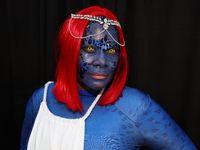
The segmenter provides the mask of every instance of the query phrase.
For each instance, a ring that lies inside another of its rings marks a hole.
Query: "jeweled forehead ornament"
[[[120,23],[118,21],[107,19],[109,18],[104,18],[102,19],[101,17],[97,16],[87,15],[75,14],[71,14],[70,23],[69,21],[68,29],[70,33],[73,36],[71,37],[83,39],[86,38],[98,35],[106,31],[109,35],[117,44],[121,46],[125,46],[125,42],[124,40],[124,44],[119,43],[111,34],[108,30],[109,26],[112,25],[119,26],[121,29]],[[98,22],[98,23],[103,24],[103,30],[95,34],[90,35],[82,37],[78,37],[72,34],[71,29],[71,20],[73,19],[86,19],[86,20]]]

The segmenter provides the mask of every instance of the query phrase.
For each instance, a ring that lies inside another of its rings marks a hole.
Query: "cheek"
[[[78,70],[80,78],[84,78],[85,73],[88,71],[89,66],[91,63],[93,59],[92,57],[87,55],[87,54],[80,53],[79,62]]]
[[[114,71],[117,67],[118,63],[118,61],[114,61],[110,60],[111,65],[111,69]]]
[[[110,67],[113,71],[117,68],[119,57],[120,56],[115,56],[117,57],[110,58],[109,61]]]
[[[84,74],[87,72],[88,68],[88,63],[84,62],[81,62],[79,66],[79,74],[80,78],[84,78]]]
[[[81,52],[79,59],[79,63],[78,70],[79,76],[80,78],[84,78],[85,71],[86,73],[88,69],[88,64],[84,59],[83,55]]]
[[[88,54],[83,52],[84,53],[80,53],[80,57],[79,60],[80,62],[91,63],[94,58],[95,57]]]

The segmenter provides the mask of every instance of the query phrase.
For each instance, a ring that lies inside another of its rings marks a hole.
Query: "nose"
[[[104,51],[102,49],[97,56],[93,63],[94,66],[97,67],[103,68],[108,67],[108,64],[107,57]]]

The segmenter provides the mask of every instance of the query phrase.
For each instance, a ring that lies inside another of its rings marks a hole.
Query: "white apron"
[[[40,105],[40,106],[34,125],[28,142],[28,146],[27,150],[83,150],[84,148],[85,123],[85,119],[89,116],[102,94],[104,89],[102,89],[100,93],[97,96],[84,116],[80,118],[74,119],[68,119],[57,116],[51,113],[47,106],[46,102],[48,86],[53,82],[49,82],[45,84],[43,99],[43,100]]]

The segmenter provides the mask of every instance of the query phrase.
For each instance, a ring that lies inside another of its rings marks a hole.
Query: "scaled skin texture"
[[[123,91],[123,97],[120,97],[118,101],[113,105],[104,106],[96,105],[92,112],[85,122],[85,131],[84,150],[139,150],[141,146],[146,146],[154,150],[197,150],[191,141],[183,131],[171,118],[159,105],[146,94],[130,87],[126,87]],[[44,88],[37,90],[30,99],[27,106],[22,133],[20,150],[26,150],[29,137],[43,97]],[[46,111],[47,114],[52,113],[55,117],[65,119],[63,118],[74,119],[82,117],[84,113],[78,111],[74,112],[66,107],[65,103],[58,102],[52,92],[55,82],[49,86],[46,100],[48,108]],[[79,90],[80,97],[85,110],[87,110],[95,98],[99,91],[94,90],[90,91]],[[46,140],[56,141],[61,139],[64,140],[61,136],[56,134],[53,129],[49,130],[45,127],[43,131],[47,130],[53,135]],[[46,139],[40,137],[41,141]],[[68,141],[64,141],[65,145]],[[57,149],[62,149],[61,147]]]
[[[104,88],[111,81],[117,65],[119,58],[119,47],[117,43],[112,39],[106,31],[102,33],[101,34],[83,39],[80,51],[79,65],[78,69],[78,73],[79,89],[86,90],[98,90]],[[85,32],[84,36],[93,35],[102,31],[104,26],[100,24],[95,22],[89,22],[89,23],[85,31]],[[109,26],[108,31],[113,37],[114,39],[118,41],[118,33],[115,27],[113,26]]]
[[[84,150],[139,150],[141,146],[146,146],[154,150],[197,150],[191,141],[183,131],[159,105],[146,94],[136,89],[132,88],[126,86],[123,90],[122,95],[114,105],[101,106],[97,104],[90,115],[85,121],[85,127]],[[119,47],[109,35],[105,32],[99,35],[84,39],[80,51],[80,55],[78,71],[79,89],[80,98],[84,108],[87,111],[98,94],[100,89],[104,88],[112,79],[114,73],[119,59]],[[47,116],[54,116],[52,121],[52,117],[50,117],[49,126],[52,122],[68,119],[76,119],[82,117],[86,112],[75,111],[75,112],[68,108],[67,108],[65,103],[56,100],[56,98],[52,91],[56,83],[49,84],[49,86],[46,94],[47,98],[43,100],[44,91],[44,87],[41,88],[34,93],[28,102],[23,126],[20,146],[20,150],[27,150],[28,141],[36,118],[42,101],[47,107],[43,110]],[[54,130],[60,128],[56,125],[53,129],[48,126],[44,126],[42,122],[39,127],[42,127],[42,134],[48,133],[51,135],[47,140],[42,136],[37,136],[38,142],[43,144],[47,141],[51,141],[49,147],[59,146],[57,149],[61,150],[67,149],[60,146],[68,143],[64,137],[66,131],[61,131],[64,133],[58,135]],[[90,22],[85,32],[84,36],[91,35],[103,30],[102,25],[96,23]],[[118,39],[117,31],[114,26],[110,26],[108,30],[117,41]],[[57,141],[62,141],[62,144],[57,144]],[[41,132],[36,132],[41,135]]]

